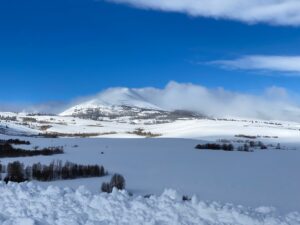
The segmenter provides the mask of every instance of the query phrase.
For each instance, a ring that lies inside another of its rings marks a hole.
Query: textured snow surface
[[[87,225],[102,224],[100,225],[113,224],[123,225],[148,224],[154,225],[169,224],[174,225],[178,224],[183,225],[195,224],[200,225],[220,224],[225,225],[229,224],[242,225],[300,225],[300,214],[295,212],[280,216],[274,208],[260,207],[255,209],[213,202],[210,203],[199,201],[194,197],[189,201],[184,202],[180,196],[173,190],[166,190],[160,197],[153,196],[148,199],[141,197],[131,197],[125,192],[120,192],[115,190],[112,194],[93,194],[83,187],[81,187],[74,191],[68,188],[63,189],[51,186],[45,189],[31,183],[17,184],[8,184],[0,183],[0,223],[4,225],[71,225],[79,225],[83,224]]]

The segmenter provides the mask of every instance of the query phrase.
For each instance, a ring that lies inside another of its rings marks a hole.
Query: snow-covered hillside
[[[20,185],[8,185],[0,184],[0,191],[5,194],[0,195],[0,223],[5,224],[168,224],[215,224],[266,224],[275,225],[279,224],[300,225],[300,200],[299,196],[300,184],[299,176],[300,166],[300,123],[295,122],[234,118],[209,118],[186,110],[169,111],[159,108],[132,92],[125,89],[121,99],[118,94],[109,102],[106,96],[74,106],[59,115],[51,115],[16,113],[0,113],[0,139],[18,138],[30,141],[30,145],[20,147],[28,150],[52,146],[63,146],[65,153],[58,155],[0,159],[3,165],[18,160],[28,166],[39,162],[47,164],[55,160],[69,161],[80,164],[94,164],[103,165],[110,174],[104,177],[69,180],[58,180],[50,182],[33,181],[33,183]],[[133,198],[124,193],[115,192],[111,195],[99,194],[102,183],[108,181],[114,173],[121,173],[126,179],[126,190],[133,194]],[[212,151],[195,149],[195,145],[207,143],[233,144],[235,151]],[[202,200],[183,201],[177,196],[195,196]],[[248,151],[239,151],[247,145],[253,147]],[[172,191],[163,192],[169,188],[176,190],[177,194]],[[150,199],[142,197],[154,194]],[[48,187],[53,185],[61,188]]]
[[[59,115],[66,116],[75,115],[81,112],[82,113],[88,109],[95,109],[99,108],[103,109],[103,113],[114,113],[110,110],[116,111],[115,110],[121,109],[116,106],[125,106],[144,109],[160,110],[160,108],[149,102],[141,95],[133,89],[123,88],[117,88],[113,89],[109,89],[94,98],[80,103],[64,111]]]
[[[101,121],[114,121],[124,123],[135,123],[138,121],[144,123],[166,123],[174,121],[181,118],[202,118],[203,116],[196,113],[183,110],[168,111],[157,106],[144,96],[142,95],[141,90],[122,88],[117,88],[113,89],[108,89],[97,96],[86,101],[82,101],[78,104],[76,104],[58,115],[63,116],[71,116],[83,119],[89,119]]]
[[[213,89],[208,89],[204,87],[191,84],[181,84],[174,82],[170,82],[164,89],[150,88],[111,88],[103,91],[97,95],[88,97],[74,102],[61,113],[61,115],[68,115],[84,114],[87,109],[91,110],[100,109],[100,113],[113,114],[115,110],[120,111],[117,107],[124,106],[135,108],[151,110],[172,111],[180,110],[196,112],[201,115],[209,117],[216,117],[220,118],[233,117],[254,118],[268,120],[285,120],[300,121],[300,109],[298,105],[293,103],[287,98],[280,98],[285,96],[280,89],[273,88],[266,90],[266,94],[262,96],[239,94],[233,92],[229,92],[221,88]]]
[[[194,139],[215,140],[225,138],[231,139],[240,134],[244,135],[259,136],[259,139],[264,139],[274,142],[283,142],[299,140],[300,132],[300,123],[283,121],[269,121],[250,119],[222,119],[204,118],[190,114],[186,112],[179,112],[166,114],[152,113],[153,117],[149,118],[148,116],[136,118],[125,116],[111,118],[104,116],[97,120],[85,119],[69,116],[41,115],[33,115],[21,113],[0,113],[0,131],[2,134],[27,136],[38,135],[47,135],[51,134],[64,137],[78,137],[82,136],[87,137],[136,138],[147,137],[190,138]]]

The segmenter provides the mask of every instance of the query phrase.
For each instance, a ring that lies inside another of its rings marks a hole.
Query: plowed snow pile
[[[170,190],[166,190],[161,196],[148,198],[138,197],[131,197],[125,192],[121,192],[115,191],[111,194],[100,194],[94,195],[82,187],[74,191],[70,189],[61,189],[57,187],[49,187],[45,189],[31,183],[17,184],[8,184],[0,183],[0,224],[7,225],[30,225],[34,224],[43,225],[79,225],[83,224],[88,225],[99,224],[103,225],[110,224],[116,224],[120,225],[125,224],[131,225],[140,224],[169,224],[173,225],[178,224],[216,225],[220,224],[249,225],[300,225],[300,214],[295,212],[280,216],[276,212],[274,208],[262,207],[254,209],[239,206],[234,206],[229,204],[209,203],[202,202],[193,197],[191,201],[182,201],[181,197],[174,191]]]

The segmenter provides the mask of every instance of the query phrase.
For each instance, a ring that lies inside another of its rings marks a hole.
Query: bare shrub
[[[102,192],[111,193],[113,189],[114,188],[118,188],[116,189],[121,190],[125,189],[126,182],[124,177],[122,175],[118,174],[114,174],[109,183],[102,183],[102,184],[101,188]]]
[[[14,161],[16,162],[9,163],[7,167],[7,175],[4,179],[4,180],[7,184],[9,181],[14,182],[18,182],[18,183],[26,181],[26,179],[24,175],[24,165],[18,161]]]
[[[128,134],[134,134],[136,135],[150,138],[157,137],[161,136],[161,134],[157,134],[150,132],[143,131],[145,130],[141,128],[138,128],[132,132],[128,132]]]

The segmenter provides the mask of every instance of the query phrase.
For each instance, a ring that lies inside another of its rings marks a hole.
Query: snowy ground
[[[99,138],[81,139],[69,138],[53,139],[25,138],[32,142],[32,146],[64,146],[66,153],[62,155],[57,155],[46,157],[8,158],[1,160],[5,164],[10,161],[19,160],[27,164],[35,162],[42,162],[47,163],[55,159],[69,160],[83,164],[102,164],[111,174],[117,172],[123,174],[127,182],[127,190],[136,195],[161,194],[165,188],[173,188],[183,195],[191,195],[195,194],[202,200],[229,202],[254,207],[263,205],[275,207],[282,212],[300,211],[300,181],[299,176],[300,166],[299,162],[300,156],[300,150],[260,150],[249,153],[242,152],[202,151],[194,149],[195,145],[202,142],[197,140],[179,139],[113,139]],[[38,183],[43,186],[54,185],[63,187],[68,186],[74,188],[84,185],[94,193],[98,193],[102,182],[110,180],[109,176],[101,178],[84,179],[43,183]],[[290,148],[298,143],[289,143]]]
[[[82,187],[74,191],[67,189],[62,189],[55,187],[50,187],[44,189],[30,183],[20,185],[12,184],[6,185],[2,183],[0,185],[0,223],[4,225],[33,225],[37,224],[50,225],[93,225],[97,224],[114,225],[142,225],[140,224],[157,225],[169,224],[176,225],[265,225],[298,225],[300,222],[300,214],[295,212],[280,216],[279,217],[273,208],[265,207],[261,207],[253,209],[240,206],[234,206],[230,204],[222,204],[214,202],[206,203],[208,202],[199,201],[194,196],[191,201],[183,202],[181,198],[175,191],[169,190],[165,191],[162,195],[157,197],[153,196],[149,199],[141,197],[129,197],[126,192],[114,192],[110,195],[106,194],[101,194],[93,195],[89,191]]]
[[[300,165],[300,124],[293,122],[248,120],[223,120],[201,119],[178,120],[170,123],[146,125],[142,120],[133,124],[126,121],[99,121],[85,120],[72,117],[50,116],[33,116],[37,121],[24,124],[21,120],[27,115],[7,113],[0,113],[3,116],[17,116],[17,121],[0,120],[0,128],[9,135],[0,135],[0,139],[17,138],[11,135],[30,135],[44,132],[73,133],[99,133],[97,138],[59,138],[53,139],[21,136],[20,139],[31,141],[31,146],[20,146],[29,149],[35,147],[63,146],[66,154],[23,158],[6,158],[0,161],[4,164],[18,159],[28,165],[37,162],[48,163],[56,159],[67,160],[83,164],[101,164],[109,171],[110,175],[102,178],[80,179],[75,180],[47,182],[34,182],[28,186],[6,186],[1,184],[0,206],[0,224],[27,224],[18,218],[28,218],[28,224],[217,224],[300,224],[300,213],[288,214],[294,211],[300,212],[300,181],[299,177]],[[224,139],[233,141],[236,146],[239,141],[248,139],[234,137],[239,134],[259,136],[256,140],[275,146],[280,142],[282,149],[257,150],[249,153],[241,152],[205,151],[193,148],[198,144]],[[116,193],[112,195],[99,194],[102,182],[108,181],[112,173],[119,173],[125,176],[127,184],[126,189],[134,195],[130,199],[125,193]],[[183,203],[170,192],[163,193],[166,188],[175,189],[179,195],[197,196],[197,198],[208,203],[195,201]],[[138,128],[156,134],[162,134],[159,138],[149,139],[130,133]],[[51,185],[62,188],[68,187],[76,189],[83,185],[87,188],[75,191],[52,188],[47,188]],[[140,197],[149,194],[160,196],[147,199]],[[42,125],[52,125],[45,131],[39,130]],[[59,207],[52,207],[56,201]],[[240,207],[239,204],[250,208]],[[35,186],[40,185],[42,189]],[[216,201],[221,203],[211,203]]]
[[[20,113],[0,113],[0,132],[2,130],[8,134],[23,134],[33,135],[47,133],[78,134],[98,134],[98,137],[125,138],[140,138],[132,132],[141,127],[146,132],[162,135],[159,137],[176,138],[201,139],[208,140],[215,140],[219,138],[233,137],[235,135],[241,134],[258,136],[277,136],[281,141],[288,142],[299,140],[300,134],[300,123],[283,121],[270,121],[247,119],[181,119],[167,123],[157,124],[152,120],[135,120],[133,121],[126,117],[122,117],[114,119],[105,119],[102,121],[89,120],[66,116],[31,116]],[[1,119],[1,117],[16,117],[16,121],[12,121]],[[36,120],[33,122],[23,120],[28,118]],[[48,126],[45,130],[41,128]]]

